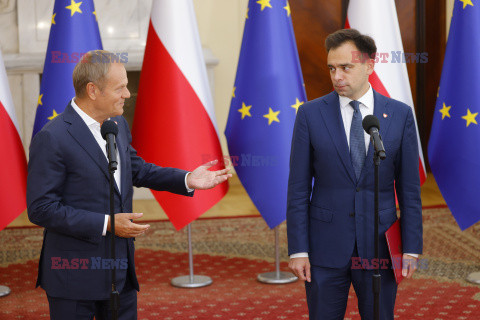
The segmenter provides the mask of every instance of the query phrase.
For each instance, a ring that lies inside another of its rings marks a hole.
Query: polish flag
[[[401,62],[399,63],[392,63],[392,51],[404,53],[399,25],[394,0],[350,0],[347,12],[346,28],[352,28],[356,29],[363,34],[369,35],[375,40],[378,53],[388,53],[387,63],[382,63],[382,56],[379,57],[379,63],[375,63],[375,71],[370,76],[369,80],[374,90],[386,96],[402,102],[408,105],[412,108],[416,126],[419,152],[419,161],[420,183],[423,184],[426,178],[426,173],[424,160],[415,113],[406,64]]]
[[[132,132],[133,138],[133,146],[144,160],[165,167],[174,167],[192,171],[200,165],[212,160],[218,159],[220,163],[210,170],[218,170],[224,168],[222,155],[211,93],[209,86],[204,58],[200,41],[192,0],[153,0],[151,15],[143,64],[141,73]],[[219,201],[228,191],[228,181],[214,188],[209,190],[196,190],[193,198],[152,190],[153,195],[162,207],[177,230],[189,224]]]
[[[9,84],[4,64],[2,55],[0,50],[0,150],[2,150],[3,155],[0,162],[0,231],[4,228],[22,213],[26,208],[26,190],[27,168],[25,155],[21,139],[12,98],[10,93]]]

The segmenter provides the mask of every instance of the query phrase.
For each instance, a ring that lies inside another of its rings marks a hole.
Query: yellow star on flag
[[[287,12],[287,16],[290,16],[291,15],[291,11],[290,6],[288,0],[287,3],[285,7],[283,7]]]
[[[54,109],[53,112],[52,116],[48,117],[49,120],[51,120],[58,116],[58,114]]]
[[[272,7],[270,3],[271,0],[259,0],[255,3],[257,3],[261,5],[261,11],[263,11],[265,7],[273,8]]]
[[[71,5],[64,8],[71,10],[71,16],[72,16],[77,12],[82,13],[81,9],[80,8],[80,4],[81,6],[82,2],[75,3],[75,1],[73,0],[71,0]]]
[[[444,102],[443,105],[442,109],[439,110],[440,113],[442,113],[442,121],[445,117],[445,116],[450,118],[449,110],[451,109],[451,106],[446,106]]]
[[[463,2],[463,9],[465,9],[467,5],[469,5],[474,6],[471,0],[461,0],[459,1]]]
[[[247,8],[246,17],[247,20],[249,18],[248,14],[249,12],[249,8]]]
[[[252,106],[250,105],[251,106],[246,106],[246,104],[242,102],[242,107],[243,108],[236,110],[242,114],[242,118],[241,118],[242,120],[247,116],[251,117],[250,110]]]
[[[232,94],[232,98],[235,98],[235,93],[236,87],[233,87]]]
[[[56,13],[53,13],[51,21],[51,23],[55,25],[56,24],[55,19]]]
[[[303,100],[301,103],[298,99],[297,97],[296,99],[296,103],[293,105],[290,106],[296,110],[296,114],[298,111],[298,107],[299,109],[300,105],[304,104]]]
[[[93,11],[92,14],[94,14],[96,19],[96,22],[97,20],[98,22],[97,17],[96,11]]]
[[[268,119],[268,126],[269,124],[270,126],[273,121],[280,122],[278,118],[278,114],[281,112],[279,111],[274,112],[270,107],[269,109],[269,113],[264,115],[263,116],[263,117]]]
[[[463,116],[462,115],[462,119],[464,119],[468,122],[466,122],[466,127],[467,127],[472,123],[479,125],[478,124],[475,118],[478,114],[478,112],[473,114],[471,112],[468,108],[467,110],[467,115]]]
[[[43,105],[42,100],[43,94],[40,94],[38,98],[38,100],[37,104],[39,105]]]

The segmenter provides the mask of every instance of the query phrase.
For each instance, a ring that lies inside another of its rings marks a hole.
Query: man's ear
[[[97,88],[92,82],[88,82],[86,86],[86,93],[88,97],[92,100],[96,100],[96,97],[98,93],[97,90]]]
[[[366,62],[367,70],[367,74],[370,75],[372,74],[374,70],[375,60],[373,59],[368,59]]]

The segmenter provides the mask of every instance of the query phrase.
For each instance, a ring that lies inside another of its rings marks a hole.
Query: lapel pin
[[[383,117],[386,118],[389,116],[385,113],[383,113]]]

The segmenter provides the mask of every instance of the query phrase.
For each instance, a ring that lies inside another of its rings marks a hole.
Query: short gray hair
[[[112,58],[114,54],[105,50],[92,50],[83,55],[82,57],[75,67],[72,75],[75,92],[76,97],[82,98],[86,92],[86,85],[91,82],[98,86],[102,90],[105,84],[105,78],[109,70],[112,63],[115,62]]]

